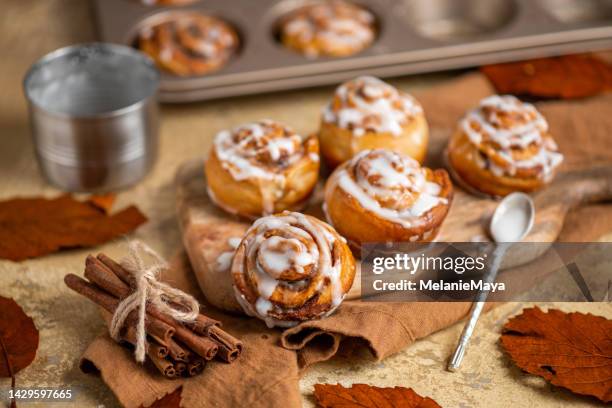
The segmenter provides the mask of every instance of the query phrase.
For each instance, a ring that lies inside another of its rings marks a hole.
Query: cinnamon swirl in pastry
[[[513,96],[507,95],[503,96],[493,95],[482,100],[477,108],[467,113],[460,122],[450,141],[447,153],[451,169],[460,181],[479,191],[492,196],[503,196],[515,191],[530,192],[540,188],[552,180],[555,171],[562,161],[563,157],[549,132],[548,123],[532,104],[522,102]]]
[[[424,161],[428,140],[428,127],[421,105],[411,96],[374,77],[364,76],[347,82],[338,87],[331,102],[324,108],[319,135],[321,146],[321,152],[331,166],[335,166],[349,159],[362,150],[384,148],[396,151],[409,156],[420,162]]]
[[[138,48],[152,58],[160,68],[173,74],[181,76],[195,76],[210,73],[223,67],[236,52],[239,44],[238,36],[235,30],[227,23],[215,17],[192,12],[176,12],[157,24],[143,28],[139,33],[137,41]]]
[[[297,9],[281,20],[279,27],[280,40],[285,46],[298,52],[309,58],[316,58],[321,56],[340,57],[351,55],[357,53],[370,46],[376,35],[375,20],[374,15],[363,7],[341,0],[333,0],[329,1],[319,1]]]
[[[346,238],[357,253],[364,242],[403,242],[430,241],[434,239],[449,209],[452,198],[452,184],[446,171],[442,169],[432,170],[421,166],[412,158],[390,150],[379,149],[362,152],[336,169],[329,178],[325,187],[324,207],[328,221]]]
[[[268,326],[290,327],[303,321],[323,317],[332,313],[340,304],[352,285],[355,274],[355,262],[351,252],[344,240],[331,226],[313,217],[298,213],[286,211],[282,213],[258,219],[248,230],[237,249],[232,262],[231,271],[236,298],[246,314],[263,319]]]
[[[258,122],[240,126],[232,130],[221,131],[217,135],[205,166],[208,190],[211,200],[226,211],[249,218],[253,218],[289,209],[299,209],[304,206],[317,182],[319,166],[319,146],[316,137],[312,136],[304,140],[291,129],[279,123],[267,119]]]

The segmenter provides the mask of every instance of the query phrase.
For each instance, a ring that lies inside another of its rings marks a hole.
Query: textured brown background
[[[319,365],[310,370],[300,382],[306,406],[312,406],[312,385],[319,382],[362,382],[383,386],[403,385],[415,388],[417,392],[434,397],[442,406],[463,407],[507,406],[576,407],[597,406],[594,402],[550,386],[537,378],[524,376],[504,357],[497,343],[500,328],[507,317],[518,312],[525,305],[509,304],[489,313],[482,318],[461,371],[454,374],[446,373],[443,368],[461,330],[461,323],[418,342],[404,351],[379,363],[364,358],[340,359]],[[82,374],[77,367],[78,356],[104,327],[94,306],[65,289],[61,278],[68,272],[80,273],[87,250],[76,250],[21,263],[0,261],[0,295],[14,298],[34,320],[41,333],[41,342],[35,362],[18,375],[18,386],[72,386],[77,392],[77,404],[57,404],[53,406],[116,407],[118,403],[99,378]],[[0,198],[22,195],[55,195],[59,192],[44,182],[38,173],[30,142],[25,103],[21,90],[21,79],[28,66],[45,53],[61,46],[96,39],[89,4],[86,0],[0,0]],[[185,160],[205,155],[215,131],[247,121],[268,117],[283,121],[303,133],[315,131],[320,108],[331,94],[331,88],[318,89],[181,106],[164,106],[161,133],[161,155],[155,169],[142,183],[119,196],[118,207],[135,202],[152,220],[135,234],[166,256],[171,256],[181,244],[175,214],[172,182],[175,169]],[[391,81],[402,89],[415,90],[446,79],[450,73]],[[568,310],[578,310],[612,317],[609,304],[544,304]],[[98,248],[112,256],[122,256],[121,241]],[[8,387],[10,381],[1,379],[0,388]]]

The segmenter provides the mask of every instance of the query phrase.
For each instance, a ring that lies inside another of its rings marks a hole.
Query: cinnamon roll
[[[428,127],[421,105],[411,96],[374,77],[364,76],[347,82],[338,87],[333,98],[323,111],[319,137],[321,145],[321,152],[331,166],[335,166],[349,159],[362,150],[385,148],[402,153],[422,162],[425,157],[428,140]]]
[[[221,131],[216,136],[205,167],[209,195],[212,201],[228,212],[249,218],[253,218],[289,209],[300,209],[305,205],[318,180],[319,160],[319,146],[316,137],[312,136],[304,139],[289,128],[279,123],[267,119],[258,122],[240,126],[232,130]]]
[[[345,295],[351,287],[355,276],[355,261],[344,239],[329,225],[313,217],[298,213],[286,211],[280,214],[260,218],[249,228],[237,249],[232,262],[231,271],[236,298],[246,314],[263,319],[268,326],[290,327],[303,321],[323,317],[332,313],[341,303]]]
[[[364,242],[425,242],[433,240],[449,210],[452,198],[452,184],[448,174],[444,169],[432,170],[421,166],[412,158],[390,150],[379,149],[362,152],[336,169],[329,178],[325,187],[324,208],[328,220],[341,235],[345,236],[357,253]]]
[[[152,58],[161,69],[179,76],[194,76],[208,74],[223,67],[237,51],[239,44],[238,34],[228,23],[218,18],[193,12],[175,12],[157,24],[151,26],[147,26],[140,30],[137,40],[137,47]]]
[[[561,164],[563,157],[549,131],[548,123],[532,104],[524,103],[510,95],[493,95],[482,100],[477,108],[467,113],[459,123],[457,128],[449,143],[447,151],[450,168],[458,179],[474,189],[492,196],[504,196],[515,191],[529,192],[539,189],[552,180],[556,169]]]
[[[340,57],[351,55],[359,52],[370,46],[376,37],[375,19],[373,14],[363,7],[341,0],[332,0],[330,1],[319,1],[300,8],[291,13],[281,20],[279,27],[280,40],[285,46],[298,52],[309,58],[316,58],[321,56]]]

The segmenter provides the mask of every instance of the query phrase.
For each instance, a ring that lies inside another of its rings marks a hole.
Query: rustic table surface
[[[410,386],[423,395],[431,396],[443,406],[463,407],[518,406],[556,407],[561,406],[585,407],[596,405],[592,400],[576,397],[566,391],[550,386],[538,378],[523,375],[503,354],[498,344],[500,328],[509,316],[518,312],[525,304],[507,304],[483,316],[471,344],[471,348],[460,372],[452,374],[445,371],[444,367],[463,325],[457,324],[416,343],[402,352],[381,362],[374,362],[365,356],[351,359],[339,359],[315,366],[300,381],[305,406],[314,406],[312,392],[314,383],[366,383],[381,386]],[[173,181],[175,170],[183,161],[204,156],[216,131],[248,121],[270,117],[289,124],[302,134],[316,130],[319,111],[331,93],[331,88],[317,89],[178,106],[164,106],[162,110],[161,153],[155,168],[143,182],[119,195],[117,208],[135,202],[151,219],[135,235],[168,257],[177,252],[181,243],[175,212]],[[94,305],[70,292],[63,284],[63,276],[70,272],[80,273],[88,250],[75,250],[20,263],[0,261],[0,295],[14,298],[34,320],[40,332],[40,346],[34,363],[18,374],[18,386],[69,386],[76,390],[77,407],[114,407],[120,405],[98,377],[82,374],[78,367],[79,356],[91,340],[105,329]],[[39,175],[30,140],[26,105],[21,88],[22,78],[29,65],[42,55],[61,46],[95,40],[95,31],[89,2],[81,0],[2,0],[0,7],[0,189],[0,199],[16,196],[56,195],[60,192],[46,183]],[[422,88],[448,78],[454,74],[437,74],[392,81],[404,89]],[[612,317],[609,304],[573,304],[551,303],[542,305],[593,313]],[[96,249],[117,257],[121,257],[123,242],[117,241]],[[0,389],[9,387],[9,380],[0,378]]]

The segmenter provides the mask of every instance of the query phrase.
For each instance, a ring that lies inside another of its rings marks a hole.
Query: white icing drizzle
[[[311,155],[304,156],[304,148],[302,138],[291,129],[271,120],[264,120],[257,122],[243,125],[230,130],[221,131],[216,135],[213,148],[222,165],[232,176],[236,180],[255,180],[259,185],[263,201],[264,211],[267,214],[274,212],[274,203],[283,195],[286,182],[285,170],[306,156],[310,160],[315,161]]]
[[[226,271],[230,269],[232,260],[235,252],[233,251],[226,251],[228,252],[224,252],[219,255],[216,261],[216,269],[219,271]]]
[[[331,194],[335,188],[339,187],[356,199],[363,208],[385,219],[406,227],[413,227],[424,222],[422,216],[438,205],[446,205],[448,202],[446,198],[440,196],[441,188],[438,184],[427,179],[426,174],[427,170],[421,167],[418,162],[411,158],[389,150],[380,149],[362,151],[334,173],[329,180],[329,188],[326,188],[326,194]]]
[[[228,243],[233,250],[237,249],[241,242],[242,238],[238,237],[232,237],[228,239]]]
[[[367,10],[355,5],[342,1],[329,1],[315,4],[304,7],[291,14],[281,27],[281,36],[286,37],[293,37],[299,44],[302,52],[308,57],[315,58],[321,55],[328,55],[347,48],[350,53],[358,52],[373,42],[375,34],[374,25],[374,15]]]
[[[232,250],[221,253],[218,257],[216,261],[216,271],[229,271],[235,252],[239,245],[242,239],[239,237],[232,237],[228,239],[228,244]]]
[[[269,315],[283,315],[283,307],[270,300],[276,291],[283,289],[290,297],[292,293],[297,295],[302,289],[306,290],[311,285],[316,285],[317,294],[329,287],[331,295],[330,312],[339,306],[344,297],[341,276],[342,264],[332,253],[336,236],[319,221],[314,222],[303,214],[286,211],[279,215],[262,217],[253,223],[243,239],[245,262],[234,263],[233,273],[243,274],[255,284],[259,296],[253,305],[246,301],[243,294],[236,291],[237,299],[247,313],[260,318],[270,325],[279,326],[279,320]]]
[[[369,76],[363,76],[347,82],[338,87],[332,100],[323,110],[323,121],[351,131],[354,136],[363,136],[366,132],[389,133],[395,136],[400,136],[404,125],[410,122],[415,116],[422,115],[422,107],[413,97],[400,91],[377,78]]]
[[[513,176],[519,168],[540,168],[540,177],[546,180],[552,176],[554,171],[563,161],[563,155],[557,151],[557,146],[548,133],[549,129],[547,121],[532,104],[522,102],[514,96],[508,95],[492,95],[482,100],[477,108],[467,113],[460,123],[460,127],[465,133],[472,144],[479,148],[485,143],[494,144],[496,160],[500,161],[504,164],[497,163],[480,157],[478,163],[483,167],[488,167],[490,171],[499,176],[508,175]],[[535,153],[519,159],[513,152],[522,152],[533,146],[537,147]],[[488,154],[480,149],[483,154]]]

